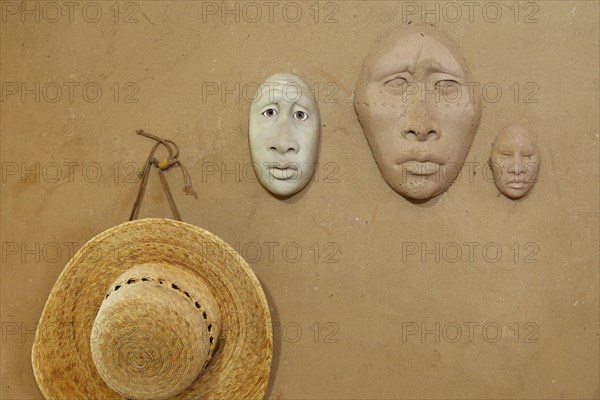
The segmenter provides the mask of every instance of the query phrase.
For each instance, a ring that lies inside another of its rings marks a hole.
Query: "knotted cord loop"
[[[181,217],[176,205],[166,177],[163,172],[178,164],[182,172],[184,183],[184,191],[188,194],[193,194],[191,178],[188,171],[178,158],[179,154],[179,147],[173,141],[161,138],[139,129],[135,133],[150,138],[156,141],[147,159],[142,172],[138,175],[141,180],[139,189],[137,195],[129,220],[135,220],[139,211],[148,180],[151,167],[155,166],[158,170],[162,186],[170,206],[174,219],[181,221]],[[168,159],[157,160],[154,156],[159,146],[162,145],[168,152]]]

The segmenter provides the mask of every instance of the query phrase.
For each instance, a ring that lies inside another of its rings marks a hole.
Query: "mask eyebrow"
[[[257,95],[259,96],[253,102],[254,106],[261,108],[267,105],[279,105],[283,101],[285,101],[282,90],[278,88],[261,87]]]
[[[297,101],[291,102],[294,106],[295,105],[299,106],[308,112],[312,110],[314,102],[310,97],[302,95]]]
[[[370,80],[377,82],[394,74],[409,73],[413,75],[417,74],[420,78],[436,73],[448,74],[460,79],[466,79],[467,73],[455,54],[445,46],[432,38],[425,41],[415,44],[409,40],[393,45],[383,50],[378,57],[374,57],[370,62],[370,70],[371,68]]]
[[[412,60],[398,57],[397,55],[392,55],[387,54],[378,58],[373,64],[372,72],[370,78],[375,82],[395,74],[406,73],[414,74],[416,66],[416,62],[418,54]]]
[[[279,110],[279,104],[275,102],[267,102],[263,104],[257,104],[256,111],[257,111],[261,113],[271,108],[275,108],[278,112]]]
[[[304,107],[309,108],[312,103],[316,103],[311,90],[308,86],[294,82],[282,81],[276,86],[260,86],[258,93],[259,97],[255,101],[255,103],[263,104],[267,103],[280,103],[284,102],[288,104],[293,104],[298,103]]]
[[[424,59],[419,62],[417,68],[424,75],[429,75],[435,73],[442,73],[452,75],[461,79],[465,79],[465,74],[462,68],[458,64],[450,62],[451,63],[446,63],[430,58],[428,59]]]
[[[521,152],[522,153],[526,153],[533,154],[537,153],[537,149],[533,144],[529,143],[522,143],[521,145],[520,143],[519,149]]]
[[[396,48],[383,50],[380,54],[371,59],[368,67],[371,71],[368,77],[369,80],[377,82],[383,79],[396,74],[407,73],[414,74],[418,60],[424,47],[421,45],[418,50],[411,55],[407,56],[403,49]]]

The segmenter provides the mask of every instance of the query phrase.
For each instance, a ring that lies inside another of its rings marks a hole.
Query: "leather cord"
[[[187,193],[192,193],[192,185],[189,173],[183,164],[178,160],[179,152],[179,148],[173,141],[164,139],[146,132],[141,129],[135,132],[139,135],[147,137],[156,141],[147,159],[142,172],[138,175],[141,180],[140,185],[132,211],[130,216],[129,221],[136,219],[141,205],[152,166],[158,168],[159,175],[162,186],[170,206],[174,219],[181,221],[181,217],[175,202],[167,180],[163,171],[167,170],[176,165],[178,165],[182,171],[184,183],[184,191]],[[154,157],[157,150],[161,145],[168,151],[168,158],[159,160]]]

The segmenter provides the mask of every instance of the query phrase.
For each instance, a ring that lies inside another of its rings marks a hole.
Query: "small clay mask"
[[[277,196],[290,196],[302,190],[308,183],[313,175],[320,141],[320,118],[317,104],[310,88],[297,76],[286,73],[272,75],[260,86],[250,109],[249,122],[249,141],[251,155],[256,175],[263,186]]]
[[[509,198],[514,199],[518,199],[524,197],[530,190],[536,182],[539,171],[541,158],[536,138],[527,128],[519,124],[512,124],[505,128],[498,136],[492,146],[490,161],[496,186],[500,192]]]
[[[391,188],[405,197],[416,200],[430,199],[446,191],[459,175],[478,126],[481,113],[481,104],[477,91],[469,87],[469,78],[464,60],[447,38],[434,28],[420,27],[412,30],[393,33],[376,46],[366,60],[356,88],[355,108],[381,174]]]

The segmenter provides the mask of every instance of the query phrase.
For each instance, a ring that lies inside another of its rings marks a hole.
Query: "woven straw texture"
[[[106,297],[114,294],[113,284],[127,275],[126,270],[136,271],[142,265],[170,265],[169,282],[177,270],[182,272],[175,288],[200,287],[189,291],[192,297],[207,290],[212,294],[211,307],[218,307],[213,313],[218,315],[220,336],[210,347],[214,349],[213,357],[203,371],[184,392],[177,395],[174,399],[256,399],[263,398],[267,388],[272,356],[272,331],[269,309],[260,284],[249,266],[230,246],[214,235],[197,227],[177,221],[153,218],[124,223],[99,234],[83,246],[68,263],[54,286],[41,317],[32,351],[33,370],[40,389],[47,399],[119,399],[123,397],[108,387],[99,374],[92,358],[90,339],[97,313]],[[204,311],[202,303],[191,310]],[[131,313],[132,322],[139,317]],[[148,320],[148,313],[140,313]]]

